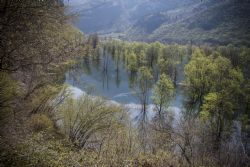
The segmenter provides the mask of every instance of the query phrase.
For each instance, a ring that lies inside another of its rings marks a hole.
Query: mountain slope
[[[167,11],[171,10],[187,5],[192,4],[197,2],[197,0],[137,0],[86,0],[72,0],[64,2],[69,5],[72,11],[77,13],[79,17],[76,26],[86,33],[91,33],[98,32],[104,34],[115,32],[123,33],[126,29],[127,30],[139,21],[143,21],[144,17],[147,17],[154,13],[158,13]]]
[[[79,19],[76,26],[87,34],[97,32],[102,35],[117,37],[129,40],[150,41],[154,41],[158,40],[170,43],[170,42],[185,43],[190,42],[198,44],[204,43],[213,44],[225,44],[232,43],[236,45],[242,44],[250,46],[250,26],[249,28],[250,22],[250,0],[224,0],[220,1],[216,0],[125,0],[72,0],[70,5],[72,11],[76,11],[79,15]]]
[[[229,1],[224,1],[217,4],[212,5],[205,10],[200,12],[198,12],[190,17],[176,22],[171,24],[165,24],[161,26],[148,36],[147,40],[159,40],[167,42],[178,42],[185,43],[191,41],[195,43],[224,44],[232,43],[236,45],[241,44],[250,46],[250,15],[249,17],[250,9],[250,2],[244,1],[235,1],[231,0]]]

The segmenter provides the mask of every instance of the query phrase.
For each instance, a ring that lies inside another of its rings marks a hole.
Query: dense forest
[[[249,41],[232,42],[227,45],[219,45],[220,41],[209,45],[201,40],[196,43],[184,40],[178,43],[168,43],[155,36],[148,42],[127,40],[93,34],[85,34],[74,26],[77,19],[77,14],[71,12],[62,0],[0,0],[0,167],[24,167],[28,166],[47,167],[67,166],[78,167],[169,167],[188,166],[193,167],[204,166],[224,166],[241,167],[250,165],[250,51],[247,45]],[[124,89],[128,83],[129,95],[127,101],[133,99],[137,109],[132,108],[130,103],[121,103],[128,93],[116,94],[108,97],[101,93],[94,86],[100,83],[101,88],[110,94],[116,89]],[[194,4],[195,1],[178,1],[168,8],[173,9]],[[88,86],[86,82],[82,82],[85,78],[96,84]],[[186,20],[172,24],[185,24]],[[97,76],[97,83],[93,78],[89,76]],[[87,5],[86,10],[90,10],[91,5]],[[81,94],[76,94],[75,90],[80,90]],[[164,7],[158,10],[168,10]],[[247,29],[245,24],[241,29]],[[178,101],[178,107],[173,103]],[[114,100],[118,96],[121,100]],[[247,37],[248,34],[240,34]],[[132,3],[127,5],[136,5]],[[115,86],[110,83],[114,82]]]

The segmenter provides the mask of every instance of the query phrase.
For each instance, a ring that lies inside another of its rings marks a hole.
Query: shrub
[[[53,129],[53,123],[51,119],[45,114],[35,114],[34,116],[33,114],[29,122],[29,126],[32,127],[30,128],[36,132],[39,132],[45,130],[49,130]]]

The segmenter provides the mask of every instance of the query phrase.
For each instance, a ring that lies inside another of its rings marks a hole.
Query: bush
[[[175,166],[179,166],[179,164],[176,157],[172,154],[169,152],[159,150],[154,154],[142,154],[141,152],[135,160],[134,163],[135,166],[144,167],[162,167]]]
[[[32,127],[30,128],[36,132],[44,131],[45,130],[49,130],[53,129],[53,123],[52,121],[47,115],[43,114],[35,114],[34,116],[33,114],[29,122],[29,126]]]

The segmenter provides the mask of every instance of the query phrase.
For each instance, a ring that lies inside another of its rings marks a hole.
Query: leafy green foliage
[[[212,91],[219,92],[228,93],[236,95],[241,93],[241,84],[243,81],[243,77],[242,72],[238,69],[234,69],[228,59],[223,57],[219,55],[211,56],[207,56],[198,48],[193,54],[192,58],[188,64],[185,68],[186,82],[189,88],[188,92],[189,94],[190,102],[194,105],[198,104],[199,108],[203,104],[203,100],[205,95]]]
[[[211,84],[212,81],[210,77],[209,79],[209,74],[211,74],[213,68],[212,59],[211,57],[206,57],[203,51],[197,48],[194,52],[190,61],[186,66],[185,69],[186,80],[185,81],[188,86],[188,96],[190,100],[191,105],[201,105],[205,94],[207,94],[210,90],[212,85]]]
[[[153,92],[153,98],[152,96],[153,101],[156,106],[156,108],[159,114],[159,116],[168,108],[170,101],[173,97],[174,91],[174,86],[170,78],[170,77],[165,74],[161,74],[159,79],[154,87]]]
[[[193,54],[191,59],[185,69],[186,78],[186,82],[188,89],[189,104],[193,105],[195,114],[200,114],[200,116],[203,120],[208,121],[208,125],[210,130],[211,135],[211,139],[213,142],[213,149],[218,150],[220,146],[222,140],[228,138],[233,121],[233,117],[238,110],[239,98],[242,92],[241,87],[244,80],[242,72],[237,68],[233,68],[229,59],[222,57],[219,53],[215,53],[212,55],[207,56],[204,52],[199,49],[196,49]],[[198,107],[196,110],[196,105]]]

